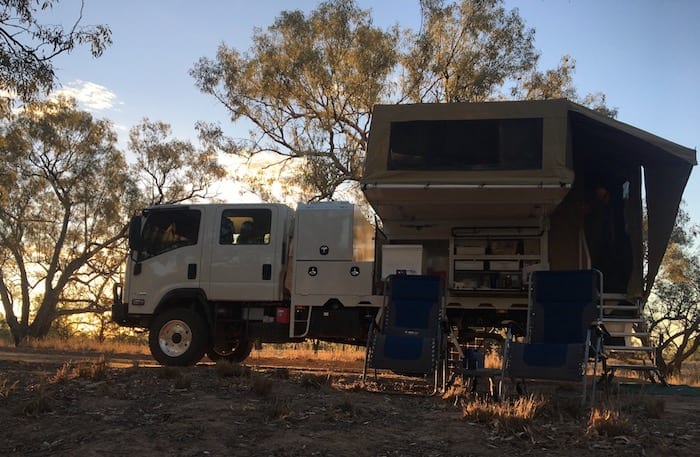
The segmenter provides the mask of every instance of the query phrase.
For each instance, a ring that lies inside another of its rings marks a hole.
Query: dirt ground
[[[199,456],[502,456],[514,455],[565,456],[698,456],[700,397],[692,396],[614,393],[611,402],[622,410],[622,420],[597,429],[589,427],[588,412],[578,407],[571,389],[552,390],[533,420],[507,421],[483,413],[464,417],[463,406],[473,400],[467,395],[428,396],[431,387],[422,380],[386,375],[362,384],[357,363],[344,368],[327,361],[323,367],[302,360],[311,370],[271,366],[285,362],[255,358],[242,367],[203,363],[191,368],[175,369],[156,366],[149,360],[136,357],[107,357],[106,362],[93,354],[72,354],[2,348],[0,354],[0,456],[127,456],[150,455]]]

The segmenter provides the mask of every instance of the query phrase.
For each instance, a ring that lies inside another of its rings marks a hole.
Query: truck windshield
[[[140,256],[142,260],[178,248],[197,244],[201,215],[200,211],[188,209],[176,209],[174,210],[159,210],[153,211],[147,216],[142,235],[143,244]]]

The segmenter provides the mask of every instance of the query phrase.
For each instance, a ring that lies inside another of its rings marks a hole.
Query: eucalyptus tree
[[[480,102],[500,97],[506,83],[522,78],[536,68],[538,54],[534,46],[535,29],[527,28],[517,9],[507,11],[500,0],[467,0],[452,3],[441,0],[421,0],[422,26],[417,33],[410,32],[410,45],[403,55],[402,64],[405,75],[403,82],[403,95],[408,101],[420,103]]]
[[[74,21],[67,26],[41,22],[50,20],[47,14],[60,3],[56,0],[0,0],[0,78],[2,89],[15,93],[24,103],[39,96],[48,94],[56,85],[56,78],[53,61],[59,54],[69,53],[81,45],[88,45],[93,56],[98,58],[111,43],[111,31],[107,25],[82,26],[84,2],[81,2],[79,10],[75,12]],[[0,94],[1,99],[9,94]]]
[[[309,190],[315,199],[330,198],[338,186],[346,181],[359,179],[368,137],[370,116],[374,104],[390,98],[393,72],[398,61],[399,32],[394,29],[386,31],[374,26],[369,12],[359,9],[352,0],[331,0],[321,4],[307,16],[300,11],[283,11],[270,27],[254,31],[252,48],[247,54],[222,43],[214,60],[202,58],[191,71],[199,88],[204,92],[212,95],[228,109],[233,121],[243,120],[251,126],[250,139],[225,141],[226,149],[247,159],[257,155],[269,157],[269,162],[290,167],[293,171],[290,183]],[[293,164],[296,159],[302,159],[303,168],[295,168]]]
[[[683,364],[694,356],[700,348],[700,262],[697,249],[697,241],[700,234],[700,228],[692,223],[687,212],[681,207],[661,269],[645,307],[646,325],[653,338],[657,349],[656,360],[658,368],[666,375],[680,374]]]
[[[143,196],[143,206],[170,204],[209,198],[213,196],[211,190],[213,185],[227,174],[217,159],[217,152],[212,146],[199,148],[189,141],[173,138],[171,126],[164,122],[144,119],[130,130],[128,146],[135,156],[135,162],[130,166],[131,174],[137,182]]]
[[[108,121],[94,119],[90,113],[78,110],[73,100],[59,99],[55,101],[34,102],[28,105],[5,126],[0,147],[0,176],[4,177],[0,191],[4,197],[0,206],[0,296],[6,321],[17,344],[27,337],[43,337],[48,333],[54,320],[61,316],[80,313],[104,311],[106,306],[104,284],[99,293],[90,293],[90,287],[94,288],[96,279],[115,274],[121,258],[107,254],[107,249],[114,248],[124,240],[125,221],[138,197],[137,189],[129,176],[124,156],[116,147],[116,134]]]

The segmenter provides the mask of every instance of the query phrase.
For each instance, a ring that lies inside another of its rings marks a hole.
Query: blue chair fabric
[[[393,275],[388,278],[388,288],[381,322],[375,333],[368,338],[368,350],[367,363],[369,367],[377,369],[389,369],[401,372],[420,374],[428,374],[436,369],[437,351],[440,328],[440,316],[442,295],[441,290],[441,278],[434,276],[404,275]]]
[[[538,271],[533,274],[529,307],[530,321],[527,331],[527,343],[512,342],[510,338],[506,341],[503,371],[504,376],[513,378],[579,381],[583,379],[592,339],[590,329],[599,312],[598,307],[600,299],[600,273],[594,270],[575,270],[571,271]]]

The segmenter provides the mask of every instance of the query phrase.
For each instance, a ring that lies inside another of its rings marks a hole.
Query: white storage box
[[[486,246],[456,246],[455,251],[456,249],[456,255],[484,255],[486,250]]]
[[[492,271],[515,271],[520,270],[519,261],[515,260],[511,260],[505,261],[506,260],[498,261],[493,261],[493,260],[489,262],[489,269]]]
[[[484,270],[484,261],[463,260],[459,260],[454,262],[454,270]]]
[[[382,279],[386,279],[389,275],[396,274],[403,274],[420,275],[423,271],[423,247],[420,245],[382,245]]]
[[[518,240],[492,240],[491,243],[491,254],[498,255],[513,255],[517,253],[518,245]]]
[[[528,255],[540,255],[540,238],[533,238],[531,239],[523,239],[523,254]]]

